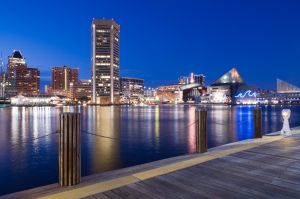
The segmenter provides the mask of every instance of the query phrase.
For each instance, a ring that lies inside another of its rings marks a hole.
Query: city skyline
[[[87,3],[74,3],[72,9],[67,6],[68,2],[59,3],[55,1],[43,4],[33,1],[25,3],[21,1],[15,9],[15,15],[9,15],[9,9],[5,10],[0,14],[2,27],[0,32],[1,52],[6,63],[13,49],[17,49],[22,52],[30,66],[41,69],[41,85],[50,82],[51,68],[57,65],[79,67],[80,79],[90,79],[91,57],[91,32],[90,25],[93,18],[113,18],[122,26],[120,58],[121,76],[145,78],[145,85],[154,87],[176,82],[179,76],[192,72],[205,74],[207,78],[207,83],[211,83],[224,72],[236,66],[250,84],[255,84],[261,88],[275,88],[277,78],[287,80],[296,85],[300,85],[298,76],[300,60],[298,60],[300,41],[298,37],[300,31],[294,24],[300,17],[298,12],[299,2],[291,1],[256,1],[252,2],[230,1],[225,3],[218,1],[190,1],[185,4],[175,1],[171,4],[156,1],[140,3],[132,0],[124,10],[124,3],[118,2],[109,3],[88,1]],[[47,27],[41,32],[41,21],[47,22]],[[61,13],[56,16],[51,16],[51,9]],[[4,7],[12,6],[11,2],[6,2]],[[32,20],[37,14],[42,16],[38,19]],[[35,11],[29,6],[35,3]],[[80,14],[73,11],[77,9],[81,10]],[[145,12],[149,9],[154,12]],[[163,10],[168,10],[167,15]],[[90,6],[94,2],[96,6]]]

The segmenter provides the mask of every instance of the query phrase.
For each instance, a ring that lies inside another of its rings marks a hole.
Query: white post
[[[291,131],[289,123],[289,119],[291,114],[291,110],[289,109],[283,109],[282,111],[283,123],[283,127],[281,131],[281,135],[285,135],[288,136],[292,134]]]

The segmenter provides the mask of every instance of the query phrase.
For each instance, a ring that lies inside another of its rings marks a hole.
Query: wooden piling
[[[203,109],[196,109],[195,113],[196,125],[196,152],[201,153],[207,152],[207,115],[207,111]]]
[[[60,124],[59,147],[59,184],[62,186],[71,186],[79,183],[81,178],[81,165],[80,142],[80,113],[60,113]]]
[[[255,107],[253,110],[253,115],[254,131],[254,138],[262,138],[262,111],[260,107]]]

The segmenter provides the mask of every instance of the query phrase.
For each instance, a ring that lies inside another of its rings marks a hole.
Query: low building
[[[156,95],[161,102],[168,103],[177,103],[177,102],[182,100],[182,92],[180,92],[180,85],[176,84],[172,85],[169,85],[161,86],[157,88]]]
[[[11,97],[11,105],[16,106],[45,106],[54,105],[52,106],[58,105],[62,105],[70,103],[70,99],[65,97],[52,96],[46,95],[42,95],[36,96],[38,95],[32,96],[28,96],[18,95],[14,97]]]
[[[257,98],[257,103],[260,104],[300,104],[300,88],[292,84],[282,80],[278,79],[277,80],[277,87],[276,91],[272,90],[266,90],[260,89],[256,92],[258,93]]]
[[[92,95],[92,84],[91,80],[81,80],[76,83],[71,83],[70,86],[70,98],[78,100],[85,99],[85,100],[90,99],[91,99]]]
[[[144,87],[144,97],[147,98],[152,98],[156,97],[156,89],[149,87],[150,88]]]
[[[260,104],[278,104],[279,102],[279,100],[277,92],[274,90],[268,90],[262,89],[258,89],[257,92],[257,103]]]
[[[277,98],[279,103],[288,104],[300,104],[300,88],[294,85],[279,79],[277,79]]]
[[[10,79],[8,79],[4,78],[1,83],[2,89],[1,88],[2,92],[2,97],[7,99],[9,98],[17,95],[17,91],[14,85],[12,80]]]
[[[125,102],[127,99],[129,104],[132,100],[136,101],[139,101],[143,99],[144,97],[144,79],[138,78],[125,77],[121,77],[120,83],[121,87],[121,96]]]
[[[255,87],[254,86],[244,85],[238,88],[234,95],[234,103],[237,104],[257,104],[258,102],[257,100],[258,94]]]
[[[180,90],[181,102],[188,102],[199,103],[202,96],[206,93],[205,80],[205,76],[202,74],[198,74],[191,73],[191,75],[189,76],[180,76],[179,80]]]

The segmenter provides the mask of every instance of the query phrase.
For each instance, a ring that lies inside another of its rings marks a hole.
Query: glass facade
[[[144,92],[144,80],[142,79],[136,78],[122,77],[121,80],[121,93],[123,97],[128,98],[143,98]]]
[[[12,55],[8,57],[7,72],[7,85],[5,90],[6,94],[8,97],[13,96],[17,94],[26,95],[39,95],[40,93],[40,71],[36,68],[28,68],[25,59],[22,55],[20,51],[15,50]]]
[[[237,68],[232,68],[232,69],[223,75],[211,85],[216,85],[233,84],[244,84],[244,81],[236,69]]]
[[[92,25],[92,71],[93,103],[102,103],[106,102],[115,103],[116,99],[120,94],[120,60],[119,51],[120,47],[119,44],[120,26],[113,20],[93,20]]]

